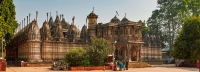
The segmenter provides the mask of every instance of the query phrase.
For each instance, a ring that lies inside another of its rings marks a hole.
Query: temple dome
[[[125,22],[129,21],[125,16],[121,21],[121,22]]]
[[[93,10],[87,17],[94,17],[98,18],[98,15],[95,14]]]
[[[116,14],[115,17],[111,19],[111,22],[115,23],[119,23],[120,21],[120,19],[116,17]]]

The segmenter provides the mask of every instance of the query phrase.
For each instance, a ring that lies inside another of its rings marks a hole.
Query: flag
[[[118,12],[116,10],[116,14],[119,16]]]

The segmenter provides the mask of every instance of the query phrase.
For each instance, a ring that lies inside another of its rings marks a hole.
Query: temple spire
[[[29,12],[29,24],[30,22],[30,18],[31,14]]]
[[[48,20],[48,12],[47,14],[47,22]]]
[[[24,29],[25,27],[25,17],[24,19]]]
[[[94,12],[94,8],[93,6],[93,11],[91,12]]]
[[[23,28],[23,19],[22,21],[22,30]]]
[[[74,21],[75,17],[74,15],[72,19],[72,23],[74,26]]]
[[[36,11],[36,20],[37,22],[38,12],[38,11]]]
[[[124,17],[125,19],[126,17],[126,12]]]
[[[28,15],[27,17],[27,27],[28,25]]]

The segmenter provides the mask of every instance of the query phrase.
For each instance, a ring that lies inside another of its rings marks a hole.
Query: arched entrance
[[[120,43],[122,44],[116,44],[115,57],[116,60],[128,59],[130,61],[140,61],[140,50],[142,46],[142,44],[140,43],[122,43],[124,44]]]

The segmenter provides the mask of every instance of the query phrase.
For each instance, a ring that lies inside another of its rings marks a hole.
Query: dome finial
[[[126,12],[124,17],[125,19],[126,17]]]
[[[29,12],[29,24],[30,22],[30,18],[31,14]]]
[[[36,11],[36,20],[37,22],[38,12],[38,11]]]
[[[47,14],[47,22],[48,20],[48,12]]]
[[[74,21],[75,17],[74,15],[72,19],[72,23],[74,26]]]
[[[119,15],[118,12],[116,10],[116,15],[120,16]]]
[[[94,12],[94,8],[93,6],[93,11],[91,12]]]

